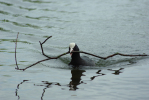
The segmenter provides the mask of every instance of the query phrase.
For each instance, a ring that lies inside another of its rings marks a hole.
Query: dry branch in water
[[[140,55],[142,54],[134,55],[128,54],[116,53],[115,53],[106,57],[103,57],[99,56],[89,53],[81,51],[71,51],[73,52],[77,52],[82,53],[93,56],[99,58],[106,60],[107,59],[117,55],[123,56],[127,56],[131,57],[136,56],[149,56],[149,55],[144,54]]]
[[[47,57],[47,59],[45,59],[38,61],[35,63],[25,68],[21,69],[18,67],[17,60],[16,52],[17,46],[17,41],[19,33],[18,32],[15,44],[15,60],[17,68],[14,69],[19,70],[23,70],[23,71],[41,62],[53,59],[57,59],[60,58],[60,57],[65,55],[69,53],[69,51],[65,53],[59,55],[55,57],[50,57],[45,54],[43,48],[43,46],[42,46],[48,39],[52,37],[53,36],[49,36],[46,40],[45,38],[44,42],[40,43],[42,42],[39,41],[41,47],[42,53],[45,57]],[[114,56],[118,55],[123,56],[127,56],[131,57],[136,56],[149,56],[149,55],[144,54],[140,55],[142,54],[135,55],[127,54],[117,53],[110,55],[106,57],[103,57],[99,56],[89,53],[81,51],[71,51],[73,52],[77,52],[82,53],[96,57],[102,59],[106,60],[107,59]]]
[[[15,44],[15,60],[17,68],[18,69],[19,68],[17,62],[16,51],[17,45],[17,41],[19,33],[20,32],[18,32]]]
[[[44,53],[42,45],[50,38],[53,36],[49,36],[45,41],[41,43],[39,40],[39,42],[41,46],[42,54],[48,58],[46,59],[45,59],[38,61],[35,63],[25,68],[21,69],[18,67],[16,54],[17,44],[18,35],[19,33],[17,35],[15,46],[15,59],[17,68],[14,69],[19,70],[23,70],[23,71],[41,62],[53,59],[58,59],[60,57],[65,55],[69,53],[69,52],[64,53],[56,57],[49,57],[46,55]]]

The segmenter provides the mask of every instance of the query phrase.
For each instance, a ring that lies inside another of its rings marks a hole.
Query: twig
[[[45,41],[41,43],[39,40],[39,42],[41,47],[42,53],[42,54],[48,58],[52,58],[48,56],[44,53],[42,45],[50,38],[53,36],[49,36]]]
[[[48,39],[52,37],[53,36],[49,36],[42,44],[44,44]]]
[[[42,53],[42,54],[48,58],[51,58],[48,56],[44,53],[42,45],[42,44],[44,44],[39,41],[41,47]]]
[[[17,68],[14,69],[19,70],[23,70],[23,71],[41,62],[46,61],[52,59],[58,59],[60,57],[65,55],[69,53],[69,52],[64,53],[56,57],[49,57],[46,55],[44,53],[42,46],[48,39],[52,37],[53,36],[48,37],[42,44],[39,40],[41,46],[42,52],[43,55],[47,57],[47,59],[41,60],[25,68],[21,69],[19,68],[17,62],[16,52],[17,42],[19,32],[17,35],[15,46],[15,60]]]
[[[49,59],[43,59],[45,60],[41,60],[27,67],[22,69],[18,68],[15,69],[19,70],[23,70],[23,71],[39,63],[44,61],[51,60]]]
[[[21,69],[18,67],[16,54],[17,45],[17,41],[19,32],[18,32],[15,44],[15,60],[17,68],[14,69],[20,70],[24,70],[22,71],[26,70],[26,69],[31,67],[41,62],[48,60],[51,60],[49,59],[45,59],[37,62],[23,69]]]
[[[15,69],[19,69],[17,62],[16,51],[17,45],[17,41],[19,32],[18,32],[15,45],[15,60],[17,68]]]
[[[41,47],[42,53],[43,55],[50,59],[56,59],[69,53],[69,51],[60,55],[56,57],[51,58],[51,57],[48,56],[44,53],[43,46],[42,46],[48,39],[52,37],[53,36],[49,36],[45,41],[41,43],[39,40],[39,42]]]
[[[60,57],[65,55],[69,53],[70,52],[65,52],[67,53],[64,53],[56,57],[46,58],[48,59],[41,60],[23,69],[17,68],[15,69],[19,70],[23,70],[23,71],[39,63],[45,61],[53,59],[57,59],[60,58]]]
[[[71,51],[75,53],[76,52],[87,54],[95,57],[100,58],[105,60],[111,57],[118,55],[123,56],[127,56],[131,57],[136,56],[149,56],[149,55],[145,54],[140,54],[136,55],[128,54],[117,53],[110,55],[106,57],[103,57],[99,56],[89,53],[81,51]]]
[[[137,55],[128,54],[116,53],[111,55],[110,55],[104,58],[104,59],[108,59],[109,58],[117,55],[124,56],[128,56],[132,57],[135,56],[149,56],[149,55],[145,54],[135,54]]]

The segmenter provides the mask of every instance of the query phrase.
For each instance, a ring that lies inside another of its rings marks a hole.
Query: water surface
[[[15,40],[19,31],[19,34],[17,48],[17,58],[19,67],[24,68],[40,60],[45,59],[41,52],[39,41],[44,41],[49,36],[53,36],[43,45],[45,53],[50,56],[56,56],[68,51],[69,42],[75,42],[79,46],[80,50],[92,53],[101,56],[106,56],[118,52],[128,54],[142,54],[144,53],[149,54],[149,42],[148,44],[149,36],[149,11],[149,0],[127,0],[123,1],[113,0],[93,0],[95,1],[77,0],[72,1],[68,0],[15,0],[0,0],[0,80],[0,98],[3,100],[13,99],[11,100],[45,100],[49,99],[54,100],[62,99],[60,100],[80,100],[84,99],[89,100],[93,99],[96,100],[102,99],[109,100],[119,99],[120,100],[149,100],[149,80],[148,65],[149,67],[148,57],[125,57],[117,56],[104,60],[99,59],[91,56],[85,55],[96,62],[96,66],[92,67],[84,67],[80,69],[71,69],[68,65],[69,61],[71,60],[70,55],[65,55],[59,59],[46,61],[36,65],[24,71],[15,70],[15,57],[14,53],[15,49]]]

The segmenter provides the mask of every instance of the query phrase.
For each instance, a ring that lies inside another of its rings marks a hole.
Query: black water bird
[[[95,66],[95,64],[92,60],[87,57],[82,57],[81,59],[80,54],[79,52],[71,52],[74,51],[79,51],[79,49],[77,45],[78,44],[72,43],[70,43],[69,46],[69,50],[71,57],[72,58],[70,63],[68,64],[71,65],[79,67],[80,65],[85,66]]]

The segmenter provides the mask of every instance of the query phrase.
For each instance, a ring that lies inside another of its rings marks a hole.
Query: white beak
[[[70,52],[71,57],[72,55],[72,54],[71,51],[72,53],[74,46],[75,48],[75,43],[71,43],[69,44]]]

